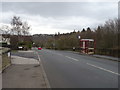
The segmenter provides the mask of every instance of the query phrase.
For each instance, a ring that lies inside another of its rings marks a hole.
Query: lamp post
[[[80,42],[81,36],[79,35],[78,37],[79,41],[79,45],[80,47]],[[80,49],[81,51],[81,48]]]
[[[35,47],[35,43],[33,43],[33,47]]]
[[[79,39],[82,37],[79,35],[78,38]]]
[[[54,40],[53,45],[54,50],[55,50],[55,46],[56,48],[55,43],[55,33],[53,36]]]

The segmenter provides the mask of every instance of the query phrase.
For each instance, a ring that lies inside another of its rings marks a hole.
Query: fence
[[[120,52],[119,54],[120,50],[120,49],[104,49],[96,48],[95,50],[95,54],[105,55],[117,57],[120,57]]]
[[[8,48],[6,48],[2,47],[0,56],[1,58],[1,63],[2,65],[0,67],[2,70],[9,66],[11,63],[11,50]]]

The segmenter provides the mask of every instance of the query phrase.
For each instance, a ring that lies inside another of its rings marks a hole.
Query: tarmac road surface
[[[41,49],[43,50],[36,50],[38,53],[43,65],[48,79],[50,84],[51,88],[118,88],[118,76],[120,75],[118,72],[118,62],[109,60],[107,60],[99,58],[91,57],[92,56],[81,55],[77,53],[67,51],[63,51],[53,50]]]

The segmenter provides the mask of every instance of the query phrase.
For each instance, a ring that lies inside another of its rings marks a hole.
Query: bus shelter
[[[80,46],[81,50],[80,51],[81,53],[90,54],[94,54],[95,48],[95,43],[94,39],[80,39]]]

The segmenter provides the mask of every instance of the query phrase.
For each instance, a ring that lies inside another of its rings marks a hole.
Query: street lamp
[[[79,39],[82,37],[79,35],[78,38]]]
[[[81,37],[79,34],[78,38],[79,40],[79,44],[80,46],[80,41]],[[81,51],[81,48],[80,49]]]

